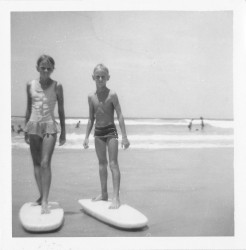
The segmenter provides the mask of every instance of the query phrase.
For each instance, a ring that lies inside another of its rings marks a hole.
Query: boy
[[[120,184],[120,172],[118,162],[118,136],[115,124],[114,123],[114,109],[116,112],[122,134],[122,148],[127,149],[130,145],[127,137],[124,120],[121,110],[120,104],[116,93],[105,86],[110,77],[108,69],[102,64],[98,64],[94,69],[92,77],[96,84],[96,92],[88,96],[89,110],[89,116],[86,133],[83,145],[85,149],[89,147],[89,136],[95,120],[96,120],[94,138],[95,136],[95,146],[96,152],[99,162],[99,170],[101,186],[101,194],[92,199],[95,201],[104,200],[108,200],[107,183],[107,167],[108,163],[107,156],[107,151],[108,149],[109,161],[109,165],[112,173],[113,181],[113,194],[112,203],[109,208],[116,209],[120,206],[119,192]]]

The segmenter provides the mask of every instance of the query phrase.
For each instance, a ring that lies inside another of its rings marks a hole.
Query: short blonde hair
[[[96,66],[93,71],[93,75],[95,72],[95,71],[99,69],[99,70],[103,70],[104,71],[109,75],[109,71],[107,67],[103,64],[100,64],[96,65]]]

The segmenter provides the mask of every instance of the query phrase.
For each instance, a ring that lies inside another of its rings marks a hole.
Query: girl
[[[55,66],[55,63],[53,58],[47,55],[43,55],[37,60],[37,64],[36,68],[40,75],[38,79],[28,82],[26,90],[27,92],[27,105],[26,116],[25,139],[26,143],[29,144],[34,166],[34,173],[40,196],[34,205],[41,205],[41,213],[45,214],[50,212],[48,206],[48,198],[51,181],[51,160],[57,137],[58,128],[57,127],[54,114],[54,110],[57,100],[58,104],[58,110],[61,128],[61,132],[59,140],[59,146],[63,145],[66,141],[65,122],[63,91],[62,85],[54,80],[50,78]]]

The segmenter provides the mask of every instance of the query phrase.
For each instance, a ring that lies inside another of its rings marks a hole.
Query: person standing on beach
[[[21,132],[25,132],[24,131],[21,126],[22,125],[18,125],[18,128],[17,133],[20,134]]]
[[[108,150],[109,164],[112,174],[113,184],[113,195],[112,202],[109,208],[114,209],[119,208],[120,204],[119,192],[120,186],[120,173],[118,161],[118,136],[114,120],[114,109],[116,112],[122,134],[122,148],[127,149],[130,145],[127,136],[125,127],[124,118],[121,111],[121,107],[116,93],[105,86],[110,77],[108,68],[102,64],[98,64],[94,69],[92,77],[96,84],[96,92],[91,94],[88,96],[89,110],[89,117],[85,137],[83,145],[86,150],[89,146],[89,136],[94,124],[95,119],[96,120],[94,138],[95,148],[99,163],[99,171],[101,186],[101,194],[92,199],[95,201],[104,200],[108,200],[107,181],[107,175],[108,177],[107,168],[108,163],[107,156],[107,152]]]
[[[194,119],[191,119],[191,120],[188,126],[189,130],[193,129],[192,128],[192,123]]]
[[[60,146],[66,142],[65,119],[64,107],[63,88],[61,84],[50,78],[55,66],[55,62],[53,58],[47,55],[43,55],[38,58],[36,68],[39,73],[39,78],[28,82],[26,87],[27,95],[26,125],[24,130],[25,132],[25,140],[28,145],[29,143],[34,166],[34,173],[40,196],[34,205],[41,205],[41,213],[44,214],[50,213],[48,205],[48,198],[51,181],[51,160],[57,137],[58,129],[55,119],[54,110],[57,101],[58,103],[58,111],[61,127],[61,131],[59,141]]]
[[[14,125],[11,125],[11,132],[15,132],[15,130]]]
[[[202,131],[205,125],[204,124],[203,117],[200,117],[201,121],[201,127]]]
[[[76,124],[75,128],[79,128],[80,126],[80,121]]]

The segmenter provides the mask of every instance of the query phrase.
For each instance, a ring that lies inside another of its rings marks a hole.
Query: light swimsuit
[[[43,138],[47,134],[54,134],[60,131],[59,130],[54,116],[54,111],[57,99],[56,92],[56,88],[57,82],[53,81],[51,85],[47,89],[43,90],[38,80],[32,80],[30,86],[30,92],[32,100],[31,116],[25,127],[24,131],[30,134],[35,134]]]

